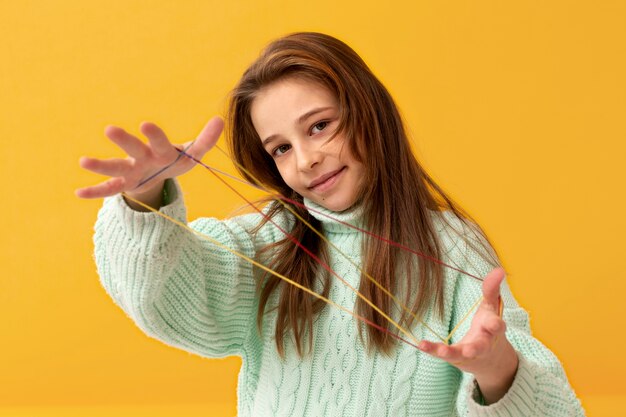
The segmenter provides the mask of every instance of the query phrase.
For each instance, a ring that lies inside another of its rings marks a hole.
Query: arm
[[[161,207],[163,186],[168,178],[174,178],[187,172],[196,164],[188,158],[183,158],[158,126],[146,122],[141,124],[140,130],[149,139],[146,143],[119,127],[107,126],[104,134],[127,154],[126,158],[101,159],[84,157],[79,161],[82,168],[111,177],[102,183],[77,190],[76,195],[82,198],[107,198],[96,222],[95,245],[95,258],[102,283],[115,302],[147,333],[168,343],[200,354],[213,356],[233,353],[240,342],[242,323],[237,315],[239,311],[249,312],[253,303],[250,267],[234,258],[232,254],[213,248],[193,234],[168,221],[136,204],[125,202],[119,193],[123,192],[181,221],[185,222],[185,211],[179,191],[171,179],[168,183],[172,204]],[[206,218],[196,225],[225,245],[250,255],[254,254],[250,236],[235,222],[228,223]],[[223,122],[219,117],[213,117],[205,126],[196,139],[183,145],[189,154],[199,159],[216,143],[222,130]]]
[[[220,357],[239,353],[245,337],[255,322],[257,304],[255,294],[256,286],[251,265],[225,250],[217,248],[210,243],[153,213],[137,212],[127,206],[120,195],[106,199],[99,214],[94,238],[96,263],[102,284],[110,296],[145,333],[170,345],[207,357]],[[221,243],[250,257],[254,257],[257,246],[265,244],[262,240],[254,239],[237,220],[221,222],[215,219],[201,219],[189,225],[194,229],[211,236]],[[160,209],[166,214],[185,223],[185,209],[176,181],[166,181],[167,190],[173,201]]]
[[[471,325],[465,332],[461,339],[455,338],[458,325],[464,324],[466,313],[461,319],[458,314],[452,314],[452,323],[456,323],[453,328],[449,328],[454,343],[451,347],[443,343],[431,343],[424,341],[419,345],[422,350],[448,362],[461,370],[472,374],[476,380],[481,393],[483,402],[487,404],[492,404],[502,399],[511,386],[518,367],[518,358],[517,354],[505,335],[506,324],[501,317],[501,309],[500,286],[504,278],[504,269],[496,268],[485,277],[482,286],[482,297],[476,298],[480,303],[474,312],[474,306],[470,306],[466,312],[473,313]],[[453,303],[453,313],[457,313],[457,305]]]
[[[457,402],[457,410],[460,415],[481,416],[580,416],[584,414],[580,404],[567,380],[563,369],[556,356],[531,335],[527,313],[517,304],[504,278],[503,271],[499,268],[489,272],[494,266],[485,260],[486,254],[480,250],[482,240],[477,240],[472,232],[457,224],[454,230],[463,230],[462,237],[452,237],[456,232],[447,235],[448,246],[453,248],[448,253],[449,261],[474,275],[486,278],[483,283],[462,274],[448,274],[449,283],[454,289],[450,305],[452,311],[450,331],[482,295],[484,299],[470,321],[465,321],[452,337],[450,346],[425,342],[426,351],[451,363],[464,372]],[[499,295],[503,303],[502,320],[499,316]]]
[[[499,400],[485,407],[480,404],[479,380],[473,374],[465,372],[458,402],[458,409],[461,414],[468,410],[471,416],[497,416],[501,415],[554,417],[561,416],[583,416],[584,412],[569,383],[562,366],[557,357],[531,334],[528,315],[516,302],[505,281],[500,288],[504,304],[503,317],[506,324],[506,343],[512,347],[517,355],[518,362],[514,376],[509,387]],[[474,285],[464,282],[458,288],[457,301],[472,294],[479,295]],[[468,322],[451,341],[456,344],[469,329],[470,324]],[[467,301],[458,301],[466,305]],[[468,281],[461,277],[460,281]]]

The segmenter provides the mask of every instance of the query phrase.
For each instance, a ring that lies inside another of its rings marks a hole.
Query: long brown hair
[[[374,234],[402,244],[433,258],[441,259],[442,251],[431,214],[447,210],[464,223],[470,224],[470,217],[454,203],[423,169],[414,156],[399,112],[390,94],[359,56],[346,44],[328,35],[306,32],[288,35],[269,44],[256,61],[246,70],[231,95],[227,130],[233,158],[266,187],[293,200],[302,202],[302,198],[287,186],[269,154],[262,148],[261,141],[253,125],[250,113],[252,103],[260,89],[286,77],[302,77],[320,84],[336,95],[339,104],[340,120],[336,133],[342,132],[354,157],[366,167],[366,176],[359,200],[363,207],[365,226]],[[392,292],[403,292],[403,302],[419,318],[431,305],[441,318],[443,311],[444,295],[443,269],[438,263],[421,261],[378,239],[366,237],[363,244],[363,270]],[[260,298],[257,321],[260,330],[270,296],[278,290],[277,317],[275,332],[278,353],[284,354],[284,337],[291,331],[299,354],[303,352],[303,340],[308,334],[309,349],[312,343],[313,319],[323,306],[321,301],[272,275],[265,274],[259,282]],[[271,253],[268,260],[270,268],[311,289],[322,274],[322,294],[329,294],[330,279],[313,259],[286,238],[262,250],[259,255]],[[321,239],[300,221],[296,221],[291,234],[311,251],[322,258],[326,258],[326,247]],[[391,300],[379,287],[363,276],[358,290],[389,316],[392,309]],[[388,334],[370,326],[367,330],[367,346],[389,353],[394,341]],[[356,313],[387,330],[391,326],[382,316],[359,298],[355,307]],[[297,213],[319,230],[322,226],[307,210],[286,202]],[[268,206],[270,217],[286,210],[280,203]],[[415,319],[404,311],[400,319],[402,325],[409,327]],[[246,172],[240,172],[247,180],[254,181]],[[400,283],[397,277],[407,277]]]

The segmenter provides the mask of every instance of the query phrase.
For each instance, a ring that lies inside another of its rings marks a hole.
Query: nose
[[[323,157],[323,152],[313,146],[300,146],[296,148],[297,165],[298,169],[303,172],[309,171],[322,161]]]

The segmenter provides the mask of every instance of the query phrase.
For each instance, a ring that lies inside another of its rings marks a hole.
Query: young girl
[[[186,224],[182,193],[175,178],[190,170],[216,142],[224,126],[220,118],[211,119],[195,141],[175,147],[154,123],[140,125],[148,145],[118,127],[107,127],[105,134],[130,156],[125,159],[81,159],[81,167],[113,177],[104,183],[76,191],[83,198],[107,197],[95,227],[95,255],[101,282],[112,298],[147,334],[166,343],[206,357],[242,356],[243,362],[238,384],[238,411],[241,416],[571,416],[584,414],[557,358],[530,334],[527,314],[514,300],[486,237],[425,172],[412,154],[402,120],[390,95],[355,52],[339,40],[317,33],[296,33],[272,42],[244,74],[232,95],[227,128],[233,157],[244,179],[275,192],[275,199],[260,212],[224,220],[201,218],[182,228],[170,219]],[[330,306],[302,288],[313,290],[336,305]],[[479,300],[480,304],[471,320],[463,319]],[[417,347],[397,339],[421,341]],[[279,276],[288,278],[301,286],[292,285]]]

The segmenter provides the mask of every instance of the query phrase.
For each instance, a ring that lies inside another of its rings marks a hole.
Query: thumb
[[[489,304],[494,307],[497,312],[499,308],[500,286],[503,281],[505,277],[505,272],[503,268],[499,267],[494,269],[484,278],[483,285],[483,295],[485,302]]]
[[[189,149],[188,153],[194,156],[195,158],[200,159],[216,144],[222,132],[224,125],[224,123],[220,116],[215,116],[208,121]]]

